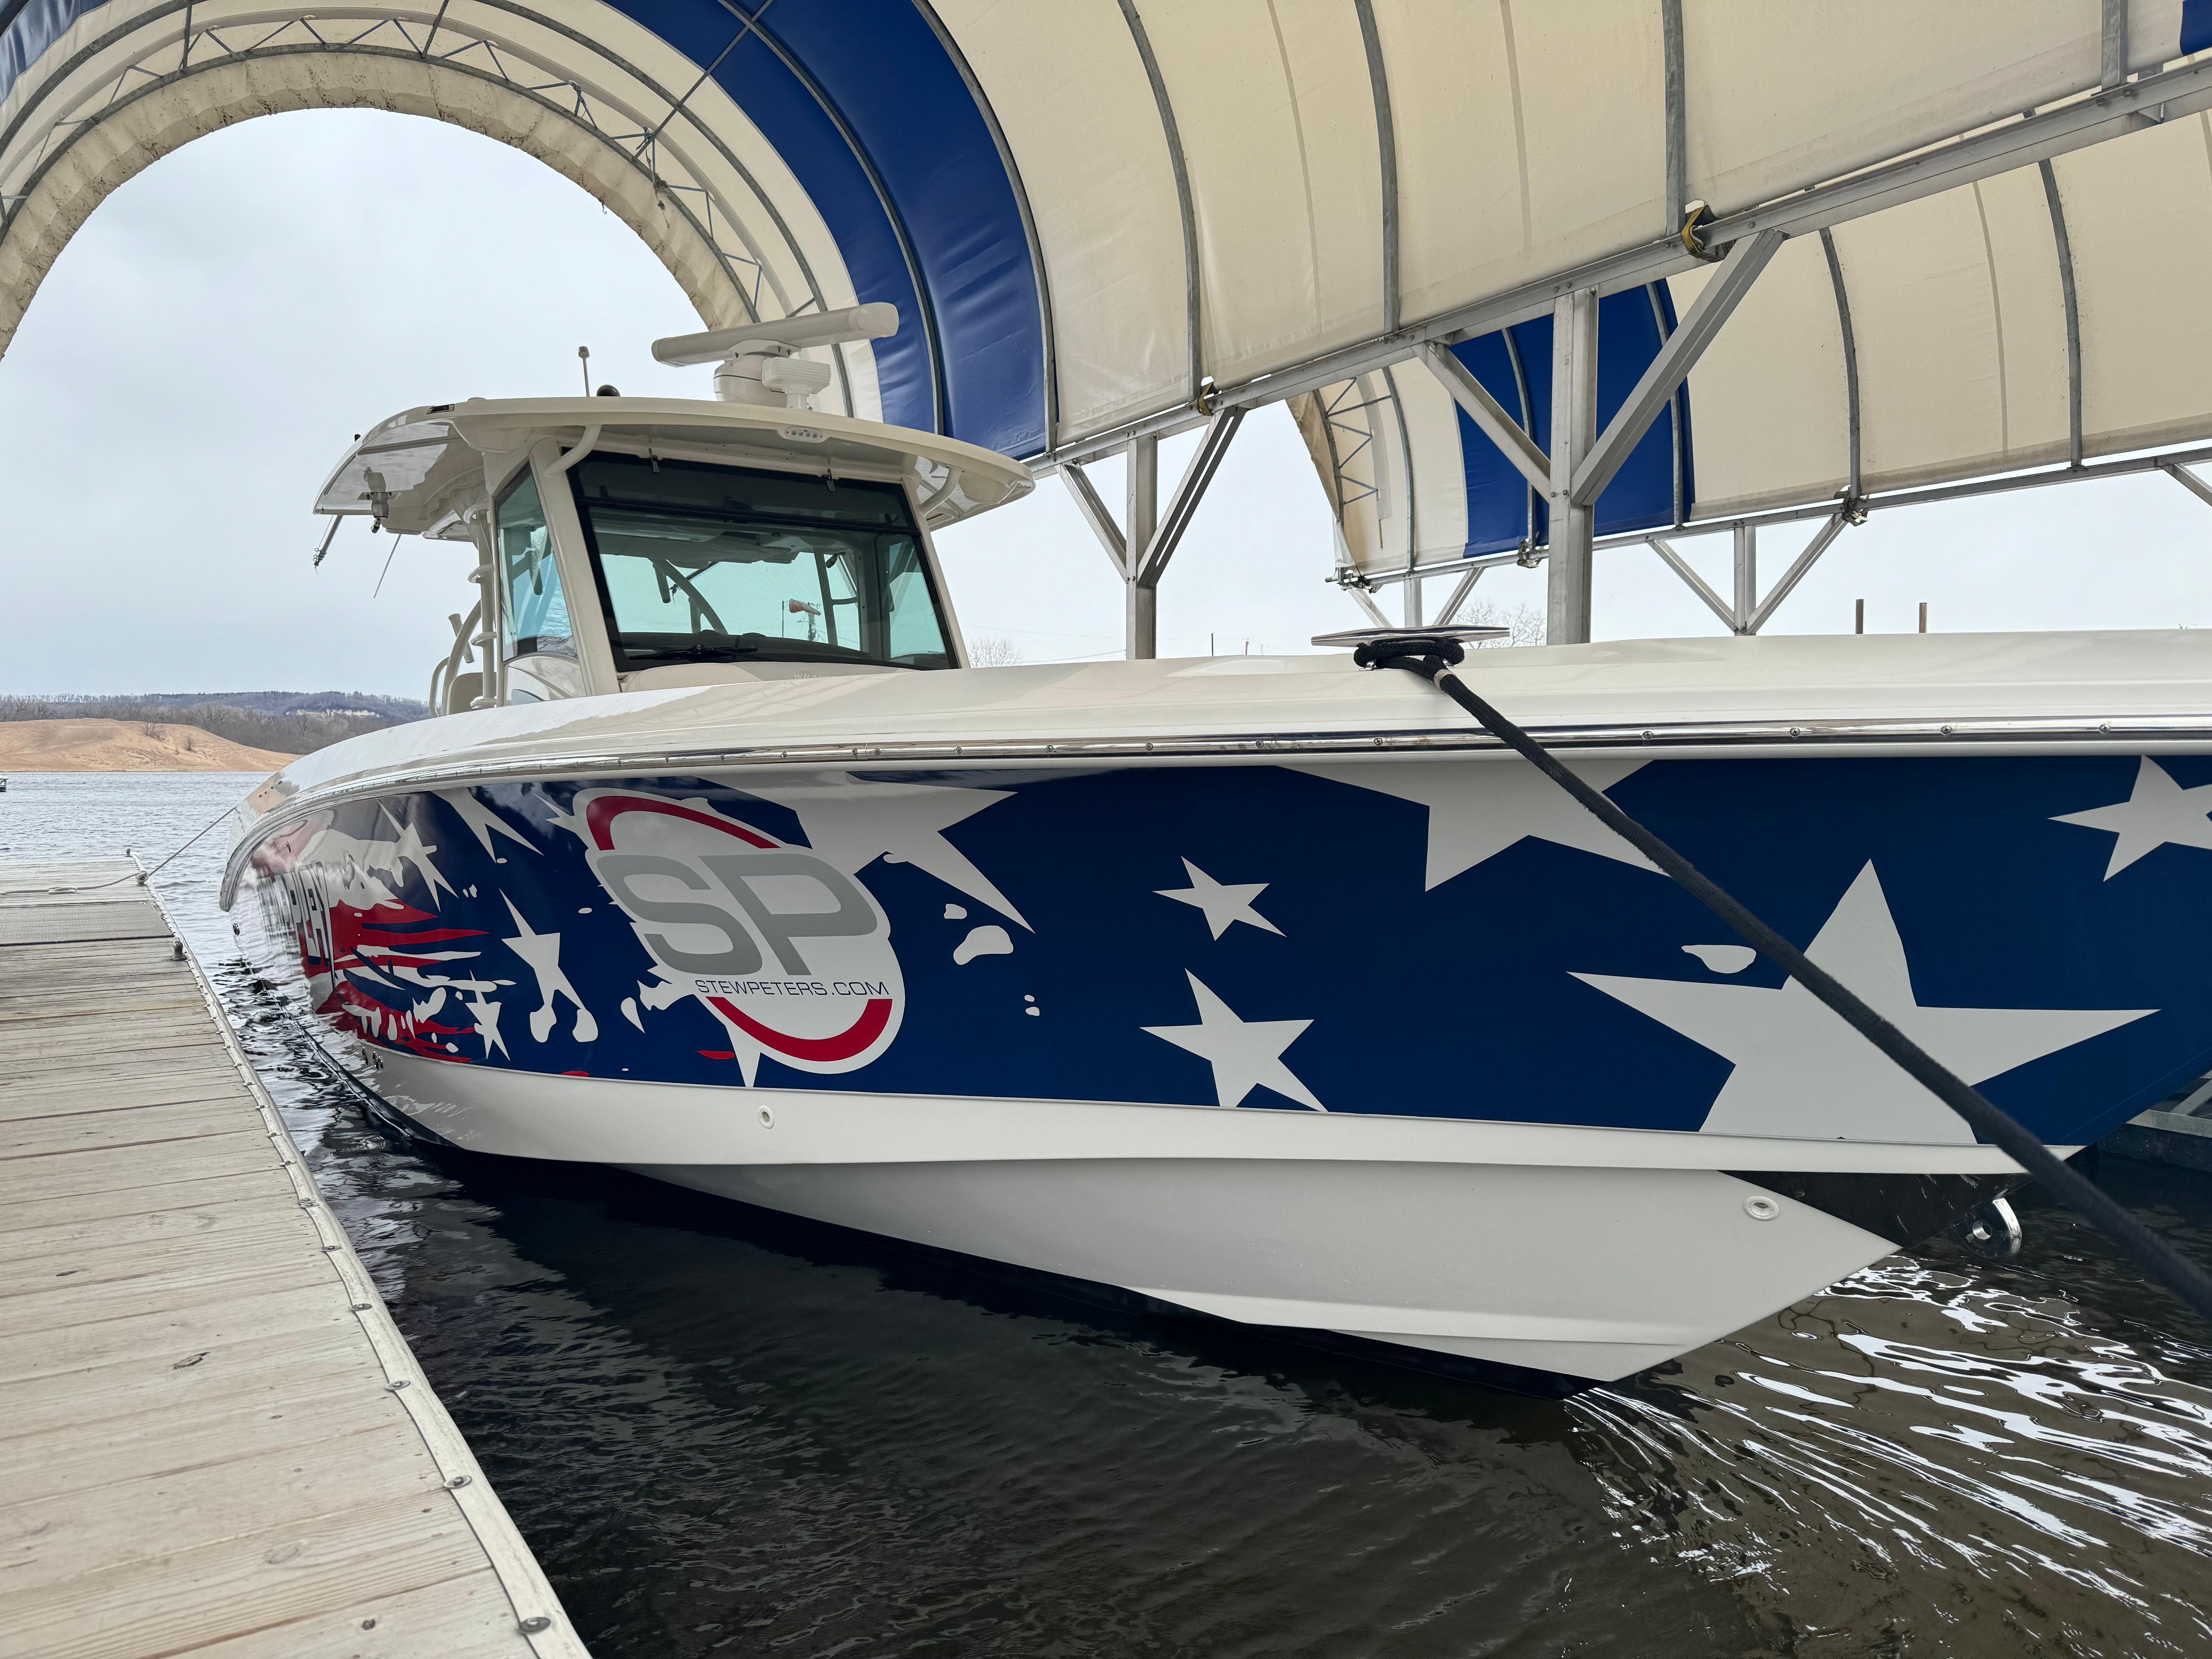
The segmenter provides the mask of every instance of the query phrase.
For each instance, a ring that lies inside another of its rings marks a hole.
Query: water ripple
[[[1648,1549],[1692,1563],[1734,1586],[1765,1638],[1785,1653],[1818,1638],[1825,1652],[1975,1653],[2037,1636],[2078,1655],[2201,1652],[2212,1627],[2212,1352],[2154,1333],[2116,1332],[2027,1265],[2002,1272],[1931,1250],[1929,1261],[1896,1255],[1818,1297],[1643,1382],[1593,1392],[1570,1408],[1595,1449],[1584,1464],[1606,1487],[1613,1512]]]

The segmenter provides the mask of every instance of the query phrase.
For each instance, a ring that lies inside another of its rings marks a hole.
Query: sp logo
[[[884,915],[864,885],[812,852],[697,805],[626,790],[580,793],[571,809],[585,831],[589,864],[672,986],[696,997],[723,1024],[750,1085],[763,1053],[803,1071],[834,1074],[859,1069],[879,1056],[897,1034],[904,1004],[902,978]]]

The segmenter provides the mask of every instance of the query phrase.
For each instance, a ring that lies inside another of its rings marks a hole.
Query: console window
[[[921,542],[899,485],[598,453],[571,471],[578,507],[586,529],[618,669],[626,672],[676,663],[798,660],[868,661],[919,669],[951,665]]]
[[[571,626],[536,481],[528,469],[497,502],[496,531],[501,591],[501,638],[504,659],[536,653],[575,657]]]

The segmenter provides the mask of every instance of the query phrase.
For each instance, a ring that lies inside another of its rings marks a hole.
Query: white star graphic
[[[968,896],[990,905],[1026,929],[1030,925],[985,875],[942,834],[945,830],[1007,798],[1011,792],[933,785],[863,782],[844,774],[827,774],[790,788],[767,787],[755,792],[795,811],[812,849],[844,872],[854,875],[879,855],[913,865]]]
[[[412,822],[402,827],[387,807],[380,809],[385,819],[399,834],[397,842],[388,844],[388,862],[380,866],[396,877],[401,862],[411,863],[427,885],[434,908],[441,893],[453,890],[438,871],[429,857],[438,850],[435,846],[424,843]]]
[[[1430,809],[1425,889],[1432,889],[1526,838],[1535,837],[1650,870],[1656,867],[1534,767],[1516,760],[1450,761],[1434,763],[1397,762],[1305,765],[1294,769],[1420,804]],[[1648,763],[1634,761],[1569,762],[1569,769],[1596,789],[1607,791]]]
[[[1582,981],[1735,1062],[1702,1127],[1706,1133],[1971,1145],[1975,1138],[1961,1120],[1793,980],[1780,988],[1575,974]],[[2149,1009],[2089,1011],[1926,1007],[1917,1004],[1902,941],[1872,863],[1855,879],[1805,952],[1940,1061],[1973,1085],[2157,1012]]]
[[[1227,1109],[1239,1105],[1255,1087],[1265,1087],[1319,1112],[1327,1110],[1280,1059],[1283,1053],[1313,1023],[1311,1019],[1244,1022],[1193,974],[1187,973],[1200,1022],[1196,1025],[1140,1029],[1207,1060],[1212,1068],[1218,1106]]]
[[[2143,757],[2128,801],[2057,817],[2052,821],[2113,833],[2117,837],[2104,879],[2108,880],[2137,860],[2168,843],[2212,850],[2212,784],[2184,788],[2149,757]]]
[[[504,1055],[508,1052],[498,1028],[501,1006],[497,1000],[479,998],[474,1000],[462,1002],[461,1006],[472,1018],[475,1030],[484,1043],[483,1058],[487,1060],[495,1047]]]
[[[539,1044],[546,1042],[556,1021],[556,996],[566,996],[576,1009],[572,1035],[576,1042],[593,1042],[597,1034],[596,1020],[559,964],[562,936],[558,932],[540,933],[532,930],[509,896],[501,895],[520,933],[502,941],[533,970],[541,998],[541,1006],[528,1017],[532,1036]]]
[[[1223,884],[1215,880],[1186,858],[1181,860],[1193,885],[1182,890],[1154,890],[1159,895],[1200,909],[1214,939],[1218,939],[1230,926],[1240,921],[1281,937],[1282,930],[1255,911],[1252,902],[1270,884]]]

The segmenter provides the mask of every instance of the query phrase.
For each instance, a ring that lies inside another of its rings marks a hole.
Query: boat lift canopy
[[[249,116],[305,106],[371,106],[453,120],[538,155],[623,216],[678,276],[709,326],[883,301],[914,321],[890,339],[840,346],[824,408],[942,433],[1062,470],[1131,587],[1132,649],[1148,650],[1150,595],[1244,410],[1291,398],[1341,526],[1343,579],[1357,595],[1402,580],[1418,615],[1422,575],[1553,554],[1553,638],[1586,630],[1591,543],[1779,511],[1851,518],[1905,491],[2212,440],[2212,0],[1863,0],[1844,8],[1699,0],[1065,0],[1050,7],[977,0],[346,0],[299,8],[243,0],[0,0],[0,344],[76,225],[122,179],[188,139]],[[1151,445],[1202,421],[1210,429],[1183,488],[1160,500]],[[1117,450],[1131,456],[1129,510],[1109,514],[1080,469]],[[1722,607],[1748,632],[1788,588]]]

